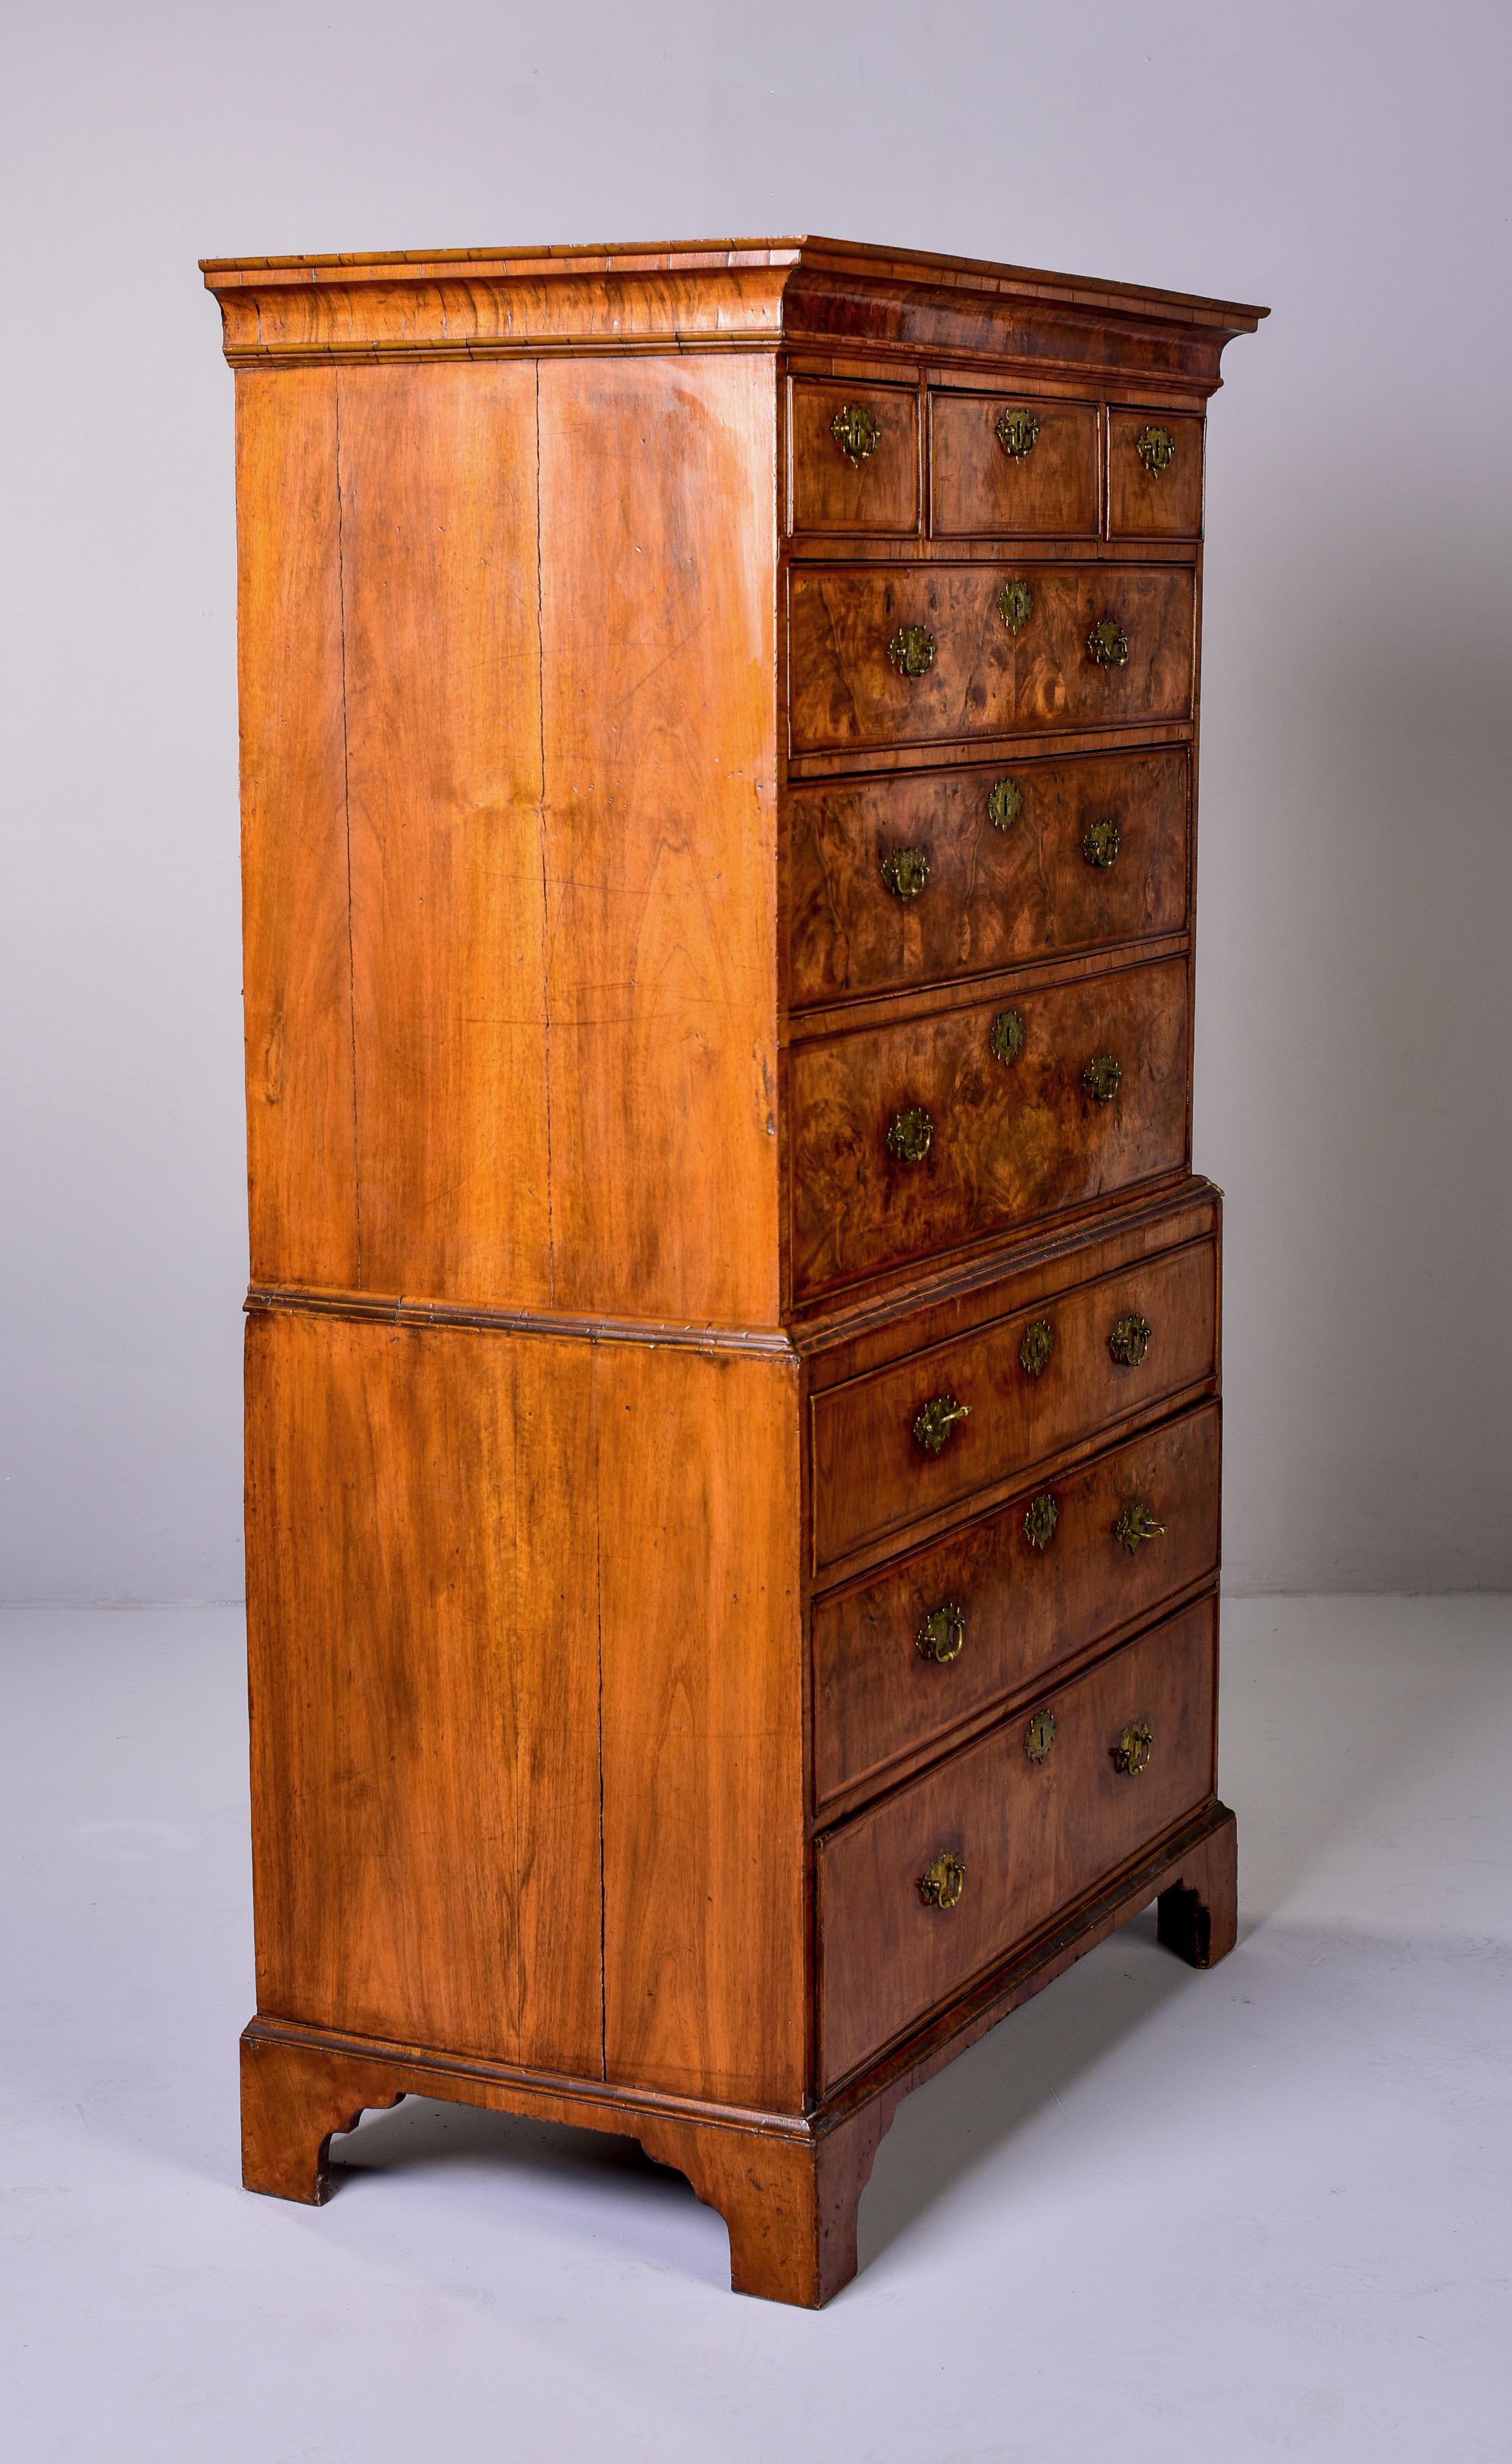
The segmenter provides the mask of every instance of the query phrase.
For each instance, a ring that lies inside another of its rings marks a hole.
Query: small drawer
[[[1189,754],[1175,749],[1056,761],[1034,759],[1001,768],[794,787],[787,800],[790,915],[789,1001],[793,1007],[986,972],[1046,955],[1183,930],[1188,914]]]
[[[931,531],[937,536],[1096,537],[1100,524],[1099,412],[1095,407],[1016,395],[939,391],[931,395]]]
[[[880,385],[794,380],[790,393],[791,527],[794,532],[917,533],[920,480],[918,393]]]
[[[791,1124],[791,1270],[796,1299],[959,1245],[1180,1168],[1187,1156],[1188,969],[1181,959],[1108,972],[890,1025],[837,1033],[791,1047],[789,1083]]]
[[[1109,492],[1110,534],[1116,538],[1198,538],[1202,529],[1204,422],[1199,418],[1163,411],[1147,412],[1113,408],[1109,415]]]
[[[822,2074],[826,2089],[847,2077],[1203,1806],[1213,1788],[1216,1603],[1210,1596],[1116,1652],[1093,1669],[820,1840],[817,1852]]]
[[[789,572],[789,725],[795,755],[874,744],[951,741],[1015,732],[1182,721],[1191,715],[1194,649],[1194,578],[1181,566],[999,564],[995,562],[856,570],[807,565]]]
[[[1210,1405],[1112,1449],[1069,1474],[1028,1488],[987,1519],[909,1559],[874,1581],[815,1602],[812,1615],[815,1800],[821,1805],[913,1754],[1119,1629],[1155,1614],[1161,1603],[1215,1573],[1218,1556],[1219,1414]]]
[[[865,1547],[973,1500],[1023,1485],[1034,1465],[1212,1379],[1216,1371],[1216,1249],[1205,1239],[1062,1292],[964,1335],[816,1395],[812,1405],[812,1520],[816,1569],[834,1568]],[[944,1397],[965,1416],[947,1422],[940,1443],[940,1413],[916,1435],[924,1415]]]

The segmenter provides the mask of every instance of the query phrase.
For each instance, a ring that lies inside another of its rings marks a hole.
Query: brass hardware
[[[882,434],[880,424],[872,412],[863,406],[845,404],[831,422],[831,433],[842,453],[855,465],[862,464],[876,450]]]
[[[1157,476],[1164,473],[1172,464],[1176,456],[1176,442],[1170,431],[1156,423],[1145,426],[1135,441],[1135,451],[1150,473]]]
[[[1006,1064],[1012,1064],[1023,1048],[1026,1032],[1021,1015],[1013,1010],[1005,1010],[994,1018],[989,1033],[989,1047],[993,1057]]]
[[[934,1128],[931,1116],[923,1108],[907,1108],[896,1115],[887,1132],[887,1148],[894,1158],[912,1166],[921,1163],[929,1153]]]
[[[1091,822],[1083,833],[1081,844],[1084,858],[1088,865],[1101,869],[1110,869],[1115,863],[1121,850],[1122,841],[1120,826],[1116,820],[1104,819]]]
[[[1115,617],[1107,615],[1098,620],[1091,628],[1087,637],[1087,649],[1093,661],[1102,668],[1122,667],[1127,663],[1129,652],[1128,638]]]
[[[1024,1734],[1024,1751],[1033,1764],[1040,1764],[1046,1759],[1054,1744],[1056,1731],[1056,1726],[1053,1713],[1043,1708],[1029,1719]]]
[[[886,886],[900,901],[905,902],[921,893],[929,879],[930,860],[927,850],[915,848],[902,848],[881,858],[879,868]]]
[[[901,627],[887,647],[887,656],[900,671],[910,678],[917,678],[926,672],[934,663],[937,647],[936,637],[927,627],[917,625]]]
[[[994,783],[989,794],[987,802],[988,815],[994,827],[1001,831],[1008,831],[1022,812],[1024,802],[1023,792],[1012,777],[1005,777]]]
[[[1166,1527],[1155,1519],[1151,1509],[1141,1501],[1132,1501],[1123,1507],[1114,1528],[1114,1537],[1131,1554],[1137,1553],[1140,1545],[1165,1532]]]
[[[1058,1523],[1058,1506],[1054,1496],[1047,1491],[1033,1500],[1025,1513],[1024,1529],[1029,1543],[1036,1551],[1043,1552],[1048,1546]]]
[[[1150,1727],[1144,1721],[1135,1721],[1125,1727],[1111,1752],[1115,1767],[1123,1775],[1137,1775],[1146,1768],[1151,1758],[1154,1740]]]
[[[1117,1059],[1108,1054],[1093,1057],[1085,1066],[1081,1074],[1082,1085],[1096,1102],[1111,1103],[1118,1094],[1122,1078],[1122,1068]]]
[[[1006,584],[997,602],[997,611],[1012,635],[1017,636],[1034,612],[1034,598],[1029,583],[1016,578]]]
[[[935,1857],[923,1875],[919,1878],[917,1886],[923,1903],[945,1910],[952,1909],[961,1898],[967,1875],[965,1862],[952,1852],[945,1851]]]
[[[958,1425],[969,1415],[970,1407],[959,1402],[952,1394],[946,1393],[930,1399],[918,1413],[913,1423],[913,1435],[917,1442],[933,1457],[938,1458]]]
[[[1040,432],[1040,422],[1032,411],[1025,409],[1004,410],[995,423],[995,434],[1005,453],[1015,460],[1023,460],[1033,451]]]
[[[1148,1320],[1136,1313],[1126,1313],[1118,1319],[1108,1338],[1108,1347],[1114,1360],[1124,1367],[1133,1368],[1143,1364],[1150,1347],[1152,1329]]]
[[[1038,1377],[1050,1361],[1054,1347],[1054,1331],[1050,1321],[1039,1319],[1033,1322],[1026,1331],[1019,1348],[1020,1366],[1031,1377]]]
[[[931,1611],[925,1617],[916,1639],[916,1647],[923,1656],[939,1664],[948,1663],[959,1655],[964,1645],[966,1629],[964,1611],[956,1602],[947,1601]]]

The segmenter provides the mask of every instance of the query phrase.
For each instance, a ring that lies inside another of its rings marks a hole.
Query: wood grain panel
[[[824,383],[798,379],[791,386],[789,442],[792,470],[792,530],[910,533],[918,529],[920,481],[918,392],[861,383]],[[850,459],[833,435],[833,421],[847,406],[866,410],[876,422],[880,434],[873,451],[857,463]]]
[[[875,1775],[1016,1691],[1216,1571],[1218,1546],[1218,1412],[1211,1406],[1117,1446],[1073,1472],[1029,1488],[988,1519],[923,1551],[872,1582],[818,1601],[812,1611],[815,1794],[818,1803]],[[917,1639],[927,1616],[946,1602],[961,1610],[965,1638],[956,1656],[942,1663],[919,1651]],[[1136,1500],[1146,1505],[1164,1531],[1131,1551],[1115,1537],[1120,1514]],[[1047,1548],[1031,1547],[1023,1521],[1032,1495],[1052,1494],[1059,1516]]]
[[[790,790],[787,804],[790,928],[789,999],[793,1006],[997,969],[1039,956],[1181,930],[1188,914],[1188,754],[1177,749],[1060,761],[1031,759],[987,769],[812,785]],[[881,868],[906,850],[923,855],[928,872],[923,891],[900,899]],[[989,792],[1003,778],[1011,778],[1024,798],[1020,814],[1006,829],[994,826],[988,813]],[[1092,824],[1118,828],[1118,854],[1106,868],[1090,861],[1083,842]]]
[[[1095,406],[1007,393],[936,391],[930,397],[931,481],[931,530],[935,536],[1029,535],[1068,538],[1096,536],[1100,526],[1099,412]],[[1003,447],[996,431],[1000,418],[1026,412],[1039,423],[1031,451],[1017,459]]]
[[[1182,720],[1191,714],[1194,651],[1193,574],[1180,567],[939,565],[876,571],[806,566],[789,575],[789,721],[794,754],[875,744],[943,741],[1021,731]],[[938,642],[934,665],[921,677],[903,675],[888,657],[888,645],[902,627],[923,626]],[[1129,643],[1126,665],[1103,669],[1087,652],[1088,631],[1106,614],[1120,622]],[[1005,584],[1015,578],[1030,583],[1034,609],[1015,636],[997,609]]]
[[[359,1278],[351,972],[348,918],[335,374],[327,369],[283,375],[244,371],[235,385],[245,1040],[251,1266],[254,1279],[349,1286]]]
[[[794,1297],[805,1298],[845,1281],[948,1248],[1182,1166],[1187,1151],[1188,969],[1182,960],[1117,971],[886,1027],[846,1032],[795,1047],[790,1058],[793,1158],[791,1252]],[[912,1164],[889,1151],[889,1133],[901,1114],[923,1109],[934,1126],[926,1156]],[[1117,1059],[1123,1077],[1112,1101],[1096,1102],[1083,1084],[1084,1067],[1101,1055]],[[1023,1048],[1011,1064],[995,1058],[989,1044],[995,1021],[1010,1010],[1023,1024]]]
[[[259,2010],[339,2031],[600,2076],[602,2068],[597,1649],[593,1519],[595,1431],[589,1346],[436,1330],[419,1331],[269,1311],[247,1320],[248,1598]]]
[[[1204,1240],[1034,1301],[1004,1318],[815,1397],[812,1408],[814,1552],[817,1566],[834,1565],[865,1543],[1018,1478],[1031,1466],[1211,1377],[1216,1367],[1216,1248]],[[936,1457],[913,1438],[914,1419],[924,1402],[944,1392],[954,1396],[969,1412]],[[1143,1316],[1152,1331],[1144,1358],[1131,1367],[1114,1358],[1107,1338],[1124,1315]],[[1036,1376],[1026,1368],[1020,1352],[1029,1325],[1042,1319],[1051,1330],[1051,1357]]]
[[[1208,1598],[1114,1655],[1046,1701],[1056,1725],[1052,1750],[1037,1766],[1024,1752],[1024,1722],[1015,1718],[823,1840],[818,1858],[823,2082],[832,2085],[918,2020],[1201,1804],[1212,1792],[1217,1605]],[[962,1898],[950,1910],[925,1904],[917,1881],[941,1852],[953,1853],[967,1867]],[[1147,1724],[1155,1739],[1148,1766],[1133,1777],[1117,1771],[1112,1751],[1127,1724]]]
[[[607,1344],[599,1349],[597,1381],[600,1437],[607,2076],[677,2093],[789,2111],[801,2107],[806,2068],[802,1651],[795,1542],[799,1520],[797,1364]]]
[[[1166,411],[1132,411],[1114,407],[1109,414],[1109,495],[1110,531],[1114,538],[1196,538],[1202,530],[1205,424],[1201,418]],[[1136,440],[1151,423],[1166,429],[1176,444],[1175,458],[1165,471],[1151,473],[1136,451]]]

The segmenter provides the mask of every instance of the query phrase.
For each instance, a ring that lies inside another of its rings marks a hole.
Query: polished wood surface
[[[850,997],[970,977],[1042,957],[1182,931],[1188,919],[1189,757],[1184,747],[1064,760],[1019,757],[978,769],[906,774],[862,782],[846,780],[795,787],[788,798],[790,1003],[796,1009]],[[882,869],[911,855],[926,861],[924,887],[901,898]],[[988,800],[1002,781],[1010,781],[1023,803],[1006,828],[993,825]]]
[[[789,431],[791,471],[790,528],[797,532],[886,533],[913,534],[918,529],[920,506],[920,421],[918,394],[914,390],[864,383],[799,380],[791,384]],[[850,457],[834,433],[834,423],[848,410],[863,412],[875,424],[876,439],[858,459]]]
[[[1101,527],[1100,413],[1095,406],[1016,394],[935,391],[930,411],[931,530],[935,536],[1094,537]],[[998,439],[998,422],[1027,415],[1036,426],[1033,445],[1015,457]]]
[[[1202,419],[1163,410],[1147,412],[1115,409],[1110,410],[1108,460],[1110,531],[1116,539],[1196,538],[1202,529],[1204,461],[1204,429]],[[1164,429],[1175,446],[1174,459],[1163,471],[1151,472],[1138,452],[1138,439],[1152,424]]]

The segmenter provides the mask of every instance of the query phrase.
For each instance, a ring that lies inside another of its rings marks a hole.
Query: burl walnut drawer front
[[[1188,971],[1184,960],[1116,971],[886,1026],[832,1035],[791,1049],[791,1265],[795,1298],[808,1298],[839,1283],[936,1253],[1181,1167],[1187,1149]]]
[[[1033,1465],[1209,1380],[1216,1370],[1216,1249],[1205,1239],[1070,1289],[965,1335],[819,1394],[812,1406],[812,1519],[816,1568],[834,1567],[866,1545],[1022,1477]]]
[[[915,532],[918,526],[920,484],[918,393],[910,389],[795,380],[790,396],[791,524],[794,531]]]
[[[872,1582],[815,1603],[812,1614],[815,1799],[820,1805],[922,1749],[1121,1628],[1152,1615],[1163,1602],[1214,1573],[1218,1553],[1219,1411],[1210,1405],[1114,1448],[1069,1474],[1026,1489],[989,1518],[927,1550]]]
[[[1200,1807],[1212,1791],[1216,1617],[1209,1597],[1140,1639],[829,1836],[818,1851],[822,2066],[827,2088],[842,2079]]]
[[[1184,566],[939,564],[878,570],[799,568],[789,574],[789,722],[794,754],[878,744],[948,740],[1031,730],[1187,720],[1192,709],[1195,579]]]
[[[1064,760],[1033,759],[995,769],[797,787],[788,797],[790,934],[789,1002],[794,1006],[1003,968],[1027,958],[1182,930],[1188,913],[1188,754],[1176,749]]]
[[[1109,415],[1109,525],[1113,538],[1196,538],[1202,527],[1204,423],[1200,418],[1163,410],[1150,413],[1114,408]]]
[[[1032,399],[1009,394],[937,392],[931,398],[931,529],[936,536],[1096,536],[1100,525],[1099,413],[1096,406]]]

